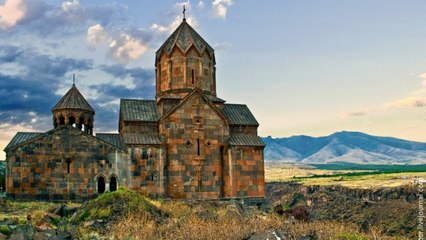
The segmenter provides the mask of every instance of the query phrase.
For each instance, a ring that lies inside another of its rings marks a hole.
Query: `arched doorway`
[[[110,179],[109,189],[111,192],[116,191],[117,191],[117,178],[114,176],[113,175]]]
[[[104,193],[105,191],[105,178],[102,176],[101,175],[98,179],[97,184],[98,182],[98,193]]]

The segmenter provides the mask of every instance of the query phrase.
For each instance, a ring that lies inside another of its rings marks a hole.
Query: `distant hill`
[[[323,137],[297,136],[286,138],[276,138],[266,137],[261,139],[266,143],[265,156],[265,161],[276,161],[302,163],[313,163],[320,164],[340,162],[362,164],[426,164],[426,143],[416,142],[389,137],[379,137],[366,134],[359,132],[339,132]]]

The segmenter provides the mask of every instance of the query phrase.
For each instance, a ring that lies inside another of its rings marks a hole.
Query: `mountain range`
[[[337,132],[328,136],[321,137],[299,136],[295,136],[287,138],[276,138],[268,137],[262,138],[266,145],[264,153],[265,161],[320,164],[336,163],[377,164],[426,164],[426,143],[416,142],[389,137],[382,137],[374,136],[359,132],[350,132],[344,131],[342,132]]]

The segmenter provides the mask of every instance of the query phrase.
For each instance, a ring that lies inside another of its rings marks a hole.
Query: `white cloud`
[[[26,12],[25,7],[22,0],[6,0],[4,4],[0,6],[0,28],[2,29],[6,29],[10,28],[14,26],[21,20],[25,17]]]
[[[11,140],[16,133],[19,132],[34,132],[35,130],[30,126],[22,124],[21,124],[0,123],[0,132],[3,134],[0,134],[0,143],[1,149],[2,149],[7,146],[7,145]],[[5,159],[5,155],[4,151],[0,151],[0,160],[4,160]]]
[[[156,23],[152,24],[151,29],[152,30],[157,33],[163,34],[164,33],[170,33],[174,31],[181,23],[182,21],[182,17],[180,16],[176,16],[174,20],[168,25],[164,25],[158,24]],[[190,26],[191,25],[194,29],[195,28],[199,25],[198,24],[197,20],[193,17],[191,16],[192,17],[187,17],[186,20]]]
[[[407,97],[407,98],[393,102],[385,104],[384,107],[387,108],[396,108],[415,107],[425,107],[426,105],[426,98]]]
[[[228,7],[232,5],[234,1],[230,0],[213,0],[212,5],[214,16],[221,18],[226,18]]]
[[[422,87],[419,89],[412,92],[408,97],[392,102],[384,104],[385,109],[386,108],[396,108],[417,107],[426,107],[426,73],[421,73],[423,74],[418,75],[422,82]]]
[[[185,2],[180,2],[175,4],[173,10],[170,14],[170,15],[174,15],[176,16],[171,23],[167,25],[163,25],[158,23],[153,23],[151,26],[151,30],[158,34],[168,34],[173,32],[181,23],[183,19],[183,15],[182,13],[183,7],[185,4],[186,12],[186,21],[193,27],[197,27],[198,23],[192,12],[192,6],[189,0]]]
[[[88,28],[87,35],[87,40],[90,47],[95,48],[97,45],[106,44],[109,48],[108,54],[110,58],[121,63],[127,63],[133,60],[139,59],[148,49],[148,44],[144,42],[142,38],[135,36],[128,32],[122,31],[116,32],[112,32],[106,31],[106,29],[99,24],[97,24]]]
[[[112,58],[119,61],[119,62],[126,63],[132,60],[136,60],[141,56],[148,50],[148,46],[141,39],[137,39],[128,33],[121,33],[120,37],[110,43],[110,53]]]
[[[197,5],[199,7],[197,8],[204,9],[205,5],[205,3],[203,1],[199,1]]]
[[[94,47],[96,47],[96,45],[110,41],[110,37],[109,36],[104,29],[99,23],[88,28],[87,35],[87,40],[89,44],[89,46]]]
[[[78,9],[80,7],[79,0],[72,0],[74,1],[69,1],[62,3],[62,10],[66,12],[70,11],[74,11]]]
[[[339,117],[343,118],[352,117],[358,117],[363,116],[369,114],[373,112],[387,111],[395,109],[408,108],[419,108],[426,107],[426,72],[418,75],[421,81],[421,88],[418,89],[412,92],[406,97],[401,99],[386,103],[381,106],[377,108],[373,108],[369,109],[353,111],[344,111],[339,114]],[[409,76],[414,76],[414,73],[410,73]]]

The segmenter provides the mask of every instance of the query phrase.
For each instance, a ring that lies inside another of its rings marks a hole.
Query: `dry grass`
[[[371,188],[396,187],[406,185],[412,185],[417,177],[426,178],[426,172],[409,172],[405,173],[391,173],[354,176],[334,177],[324,177],[306,178],[301,180],[300,183],[306,185],[339,185],[351,188]],[[294,177],[308,177],[316,175],[323,175],[342,174],[350,172],[357,172],[357,170],[322,170],[308,167],[304,165],[285,164],[283,165],[270,165],[265,166],[265,177],[267,182],[280,181],[292,181]]]
[[[241,216],[237,214],[230,214],[223,208],[212,209],[199,207],[192,207],[185,203],[174,201],[165,203],[161,207],[162,211],[168,216],[159,221],[159,219],[154,219],[145,214],[137,215],[132,215],[124,219],[114,226],[111,232],[116,239],[208,239],[243,239],[252,235],[253,233],[265,231],[271,229],[280,229],[284,227],[280,217],[273,215],[268,215],[260,213]]]
[[[303,166],[295,165],[291,165],[290,164],[283,166],[273,166],[265,165],[265,175],[266,181],[270,182],[277,181],[289,181],[293,179],[293,177],[308,177],[316,175],[325,175],[340,174],[352,172],[357,172],[357,170],[323,170],[312,168],[306,168]]]
[[[355,239],[361,240],[374,239],[392,240],[395,239],[410,239],[403,237],[392,237],[381,234],[378,228],[373,228],[366,232],[359,232],[357,225],[345,222],[329,221],[297,222],[289,223],[284,217],[273,214],[267,214],[259,211],[255,211],[246,215],[241,215],[229,214],[224,207],[212,208],[204,208],[204,210],[213,213],[213,217],[203,217],[197,213],[203,208],[190,206],[185,203],[175,201],[162,204],[160,208],[167,213],[167,216],[161,220],[152,218],[149,214],[135,214],[117,222],[110,231],[110,236],[114,239],[213,239],[248,239],[250,236],[267,231],[274,231],[278,230],[286,235],[290,239],[297,239],[304,235],[309,235],[314,236],[318,239],[340,239],[344,240]]]
[[[6,207],[7,211],[3,212],[0,212],[0,220],[11,218],[17,218],[20,224],[26,223],[28,218],[27,216],[31,216],[31,221],[34,222],[39,221],[44,215],[47,210],[51,208],[57,207],[61,204],[56,203],[38,202],[28,202],[8,201]]]
[[[382,234],[379,228],[372,227],[368,232],[359,232],[357,225],[350,223],[345,222],[329,221],[314,221],[310,222],[299,222],[292,224],[287,225],[288,232],[290,236],[296,239],[302,235],[311,234],[322,240],[334,240],[338,239],[345,240],[368,240],[372,239],[385,240],[405,240],[412,239],[409,237],[396,237],[386,236]]]
[[[360,189],[372,188],[395,187],[407,185],[411,185],[415,184],[415,180],[419,177],[426,178],[426,172],[422,172],[420,173],[397,173],[379,174],[358,176],[348,177],[343,177],[343,181],[340,181],[339,177],[323,178],[315,178],[305,179],[300,182],[306,185],[339,185],[351,188],[362,188]]]

